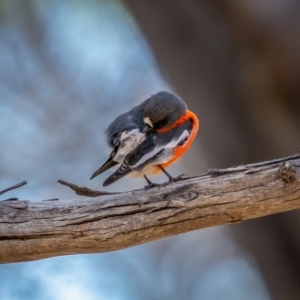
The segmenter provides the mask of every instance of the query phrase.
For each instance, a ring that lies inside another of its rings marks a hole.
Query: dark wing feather
[[[106,179],[103,183],[103,187],[110,185],[120,179],[132,172],[132,170],[129,166],[125,158],[122,163],[120,167],[119,167],[117,171],[116,171]]]
[[[103,185],[104,187],[109,185],[124,177],[135,170],[132,167],[135,163],[139,161],[147,152],[145,152],[151,150],[149,149],[154,149],[153,137],[151,136],[146,138],[143,142],[125,157],[122,163],[118,169],[104,181]]]
[[[188,122],[185,122],[181,125],[165,133],[157,135],[155,139],[155,143],[157,146],[161,146],[166,145],[174,140],[177,140],[182,134],[186,129],[190,135],[193,128],[193,123],[190,121],[186,121]],[[180,143],[176,146],[181,146],[183,145],[185,141],[180,141]]]
[[[114,154],[114,151],[112,151],[109,158],[108,159],[101,167],[94,172],[90,179],[90,180],[94,178],[107,170],[112,167],[118,164],[118,162],[114,161],[112,158]]]
[[[117,117],[108,127],[105,132],[107,138],[107,142],[109,146],[113,148],[114,147],[118,145],[118,139],[121,133],[126,130],[129,131],[137,128],[141,131],[143,130],[144,124],[143,120],[144,114],[144,110],[150,99],[147,99],[139,105],[133,108],[129,111]]]

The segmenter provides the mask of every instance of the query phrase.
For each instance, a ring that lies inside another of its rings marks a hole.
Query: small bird
[[[108,145],[113,149],[108,159],[91,177],[92,179],[115,165],[120,164],[119,168],[102,183],[104,187],[113,183],[130,173],[134,177],[139,177],[143,176],[147,182],[146,189],[157,185],[151,182],[147,176],[164,172],[171,182],[180,179],[180,176],[176,178],[172,177],[165,169],[171,164],[179,159],[188,149],[191,145],[197,133],[199,126],[199,122],[195,114],[187,109],[187,105],[181,98],[174,94],[166,91],[161,91],[151,96],[140,104],[129,111],[117,117],[109,126],[105,131]]]

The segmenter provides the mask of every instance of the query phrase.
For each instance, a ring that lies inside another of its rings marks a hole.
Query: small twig
[[[8,201],[16,201],[20,200],[16,197],[11,197],[13,198],[9,198],[7,199],[1,200],[1,202]]]
[[[283,158],[271,160],[269,161],[262,162],[250,164],[245,165],[245,167],[249,168],[256,167],[266,166],[270,165],[274,165],[279,164],[288,160],[292,160],[300,158],[300,153],[297,153],[297,154]]]
[[[237,166],[239,167],[235,167],[223,169],[209,169],[207,174],[213,176],[225,174],[234,172],[238,172],[247,170],[248,169],[244,166]]]
[[[57,182],[63,185],[67,186],[73,190],[74,190],[77,195],[85,196],[94,197],[105,195],[120,194],[118,193],[112,193],[103,191],[93,190],[89,188],[83,186],[79,186],[75,184],[62,180],[58,180]]]
[[[1,195],[11,190],[16,189],[20,187],[22,187],[22,186],[27,184],[27,180],[26,182],[25,180],[21,182],[5,189],[1,191],[0,190],[0,195]]]
[[[256,172],[257,172],[257,170],[251,171],[251,169],[261,167],[266,167],[276,165],[286,161],[286,160],[291,159],[295,159],[300,158],[300,154],[298,152],[297,154],[284,158],[271,160],[266,162],[255,163],[251,164],[243,165],[238,166],[225,169],[209,169],[208,171],[208,175],[213,175],[211,176],[225,174],[235,172],[245,171],[246,174],[250,174]],[[259,171],[262,170],[261,168]]]
[[[41,201],[59,201],[59,199],[57,198],[52,198],[50,199],[45,199]]]

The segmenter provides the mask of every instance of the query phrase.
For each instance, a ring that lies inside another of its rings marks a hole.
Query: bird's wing
[[[95,172],[93,174],[90,179],[94,178],[110,168],[118,164],[123,161],[124,157],[135,148],[143,141],[145,136],[142,132],[144,126],[143,117],[143,112],[150,99],[147,99],[139,105],[133,108],[129,111],[118,116],[108,127],[105,132],[107,140],[108,145],[113,149],[107,161]]]
[[[143,156],[147,150],[149,151],[154,149],[154,147],[153,138],[152,138],[148,136],[145,140],[126,156],[123,161],[119,168],[102,183],[104,187],[109,185],[124,177],[125,176],[134,171],[133,167],[136,160],[143,157]]]
[[[118,140],[121,133],[125,131],[130,131],[136,129],[138,129],[141,133],[145,124],[144,124],[143,120],[144,114],[144,110],[150,99],[147,99],[137,106],[133,108],[129,111],[118,116],[108,127],[105,131],[106,136],[108,145],[113,148],[118,144]]]
[[[128,154],[124,159],[120,167],[110,176],[104,181],[103,186],[107,186],[111,184],[125,176],[134,171],[142,171],[145,166],[149,164],[154,165],[158,165],[166,162],[172,158],[174,148],[181,146],[187,141],[192,131],[193,124],[189,121],[165,133],[161,134],[153,133],[149,133],[144,141]]]
[[[123,131],[120,135],[119,133],[118,139],[116,143],[116,145],[112,151],[107,161],[92,175],[91,179],[99,175],[108,169],[122,162],[126,156],[128,154],[133,150],[141,143],[144,141],[145,137],[145,133],[140,132],[139,129],[134,129],[130,131]]]

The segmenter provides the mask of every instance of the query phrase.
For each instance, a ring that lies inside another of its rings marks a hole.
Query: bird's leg
[[[162,171],[168,178],[170,182],[175,181],[174,179],[176,179],[168,173],[161,165],[158,165],[158,166]]]
[[[168,177],[170,183],[171,182],[175,182],[183,179],[188,176],[186,174],[182,174],[177,177],[174,177],[169,174],[161,165],[158,165],[158,166],[167,177]]]
[[[147,189],[158,186],[158,184],[156,184],[150,181],[146,175],[143,175],[148,184],[143,188],[146,189]]]

